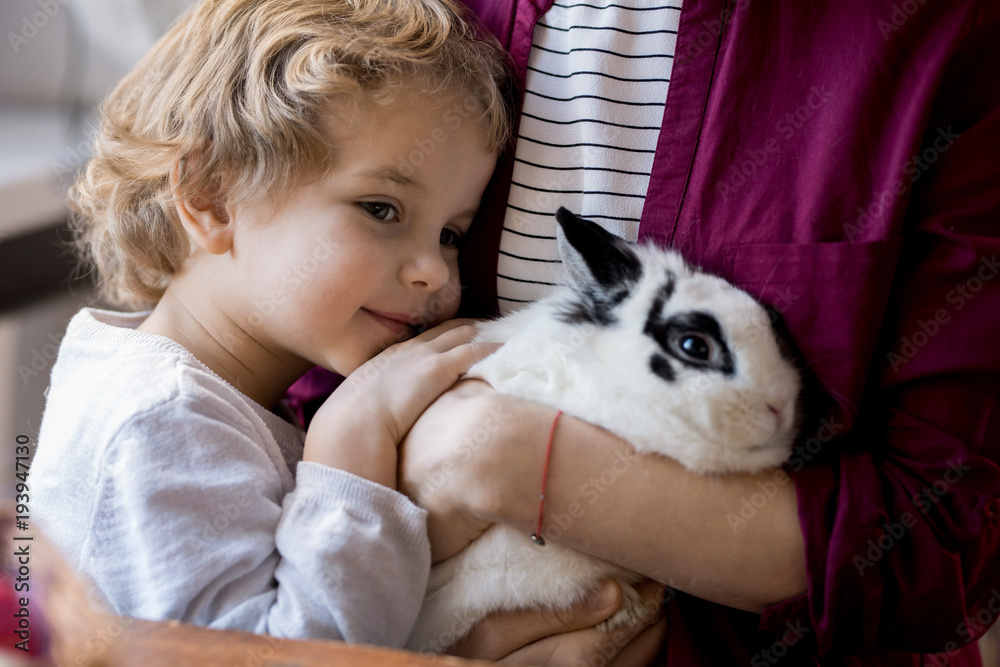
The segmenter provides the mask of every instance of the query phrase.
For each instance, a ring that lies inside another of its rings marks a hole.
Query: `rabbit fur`
[[[638,453],[671,456],[694,473],[752,472],[781,464],[789,453],[799,424],[801,377],[784,341],[776,334],[769,314],[755,299],[722,279],[689,267],[677,252],[648,245],[632,245],[562,208],[557,214],[559,251],[571,283],[518,312],[482,325],[477,339],[505,343],[498,351],[475,365],[467,375],[484,379],[499,391],[543,403],[601,427],[629,442]],[[427,595],[407,647],[415,650],[439,652],[465,635],[490,612],[530,607],[566,607],[582,599],[602,578],[613,577],[622,583],[622,608],[604,624],[608,629],[638,622],[645,612],[633,587],[643,576],[548,540],[545,546],[534,545],[525,532],[496,524],[460,553],[432,568]]]

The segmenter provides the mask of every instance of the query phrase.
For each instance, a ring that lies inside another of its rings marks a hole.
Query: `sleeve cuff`
[[[399,535],[412,544],[428,545],[426,525],[427,511],[417,506],[406,496],[398,491],[346,471],[314,462],[300,461],[297,465],[295,494],[299,502],[325,507],[347,507],[359,514],[381,521],[386,529]]]

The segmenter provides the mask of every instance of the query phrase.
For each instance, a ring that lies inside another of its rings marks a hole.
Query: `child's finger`
[[[475,338],[477,331],[475,326],[468,324],[462,324],[436,334],[436,336],[425,341],[418,341],[427,346],[429,350],[436,352],[444,352],[453,348],[469,343]]]
[[[463,347],[469,346],[473,347],[460,353],[459,357],[474,359],[469,365],[495,351],[501,345],[498,343],[474,340],[478,330],[474,326],[466,325],[461,325],[443,332],[432,339],[425,341],[414,340],[421,348],[410,347],[411,351],[419,349],[438,354],[444,354]],[[448,365],[454,368],[454,363]]]
[[[500,343],[478,342],[466,342],[433,354],[424,356],[420,372],[422,390],[419,411],[423,410],[433,401],[455,384],[475,363],[489,355],[499,348]]]
[[[447,333],[468,327],[474,336],[476,329],[476,324],[480,321],[470,318],[459,318],[448,320],[415,336],[411,341],[424,342],[429,342],[434,340]]]
[[[441,360],[444,366],[459,376],[465,374],[471,366],[496,351],[503,344],[488,342],[469,342],[452,348],[441,353]]]

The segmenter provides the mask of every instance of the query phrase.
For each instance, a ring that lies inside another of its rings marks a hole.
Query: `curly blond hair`
[[[417,85],[423,91],[448,93],[478,102],[491,151],[501,149],[509,140],[512,122],[508,58],[452,0],[203,0],[189,10],[103,101],[93,157],[70,193],[75,246],[83,262],[96,269],[100,296],[114,305],[136,308],[155,304],[191,249],[175,210],[169,174],[176,164],[182,164],[176,193],[185,198],[211,200],[221,194],[224,203],[258,201],[305,177],[319,177],[333,165],[327,131],[333,126],[350,127],[369,104],[389,102],[401,85]]]

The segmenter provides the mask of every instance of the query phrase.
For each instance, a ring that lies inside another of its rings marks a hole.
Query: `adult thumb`
[[[490,660],[498,660],[514,651],[547,637],[589,628],[608,618],[618,610],[622,600],[621,584],[612,579],[607,579],[580,601],[567,608],[530,609],[493,613],[476,626],[467,636],[448,649],[447,653],[458,656]]]
[[[620,584],[614,579],[605,579],[582,600],[575,605],[564,609],[550,609],[542,610],[541,615],[549,630],[546,635],[557,634],[593,626],[607,619],[619,609],[622,601],[622,593]]]

